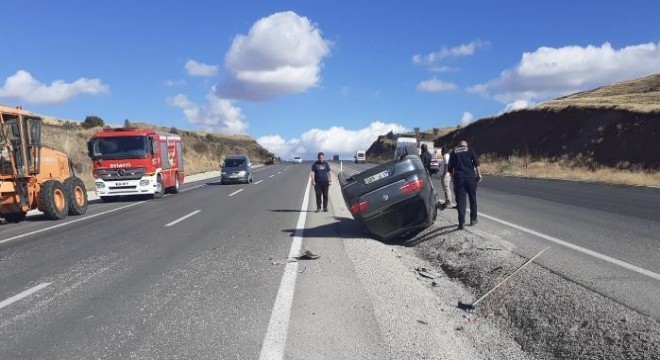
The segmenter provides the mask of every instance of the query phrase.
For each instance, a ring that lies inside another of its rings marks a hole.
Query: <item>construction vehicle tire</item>
[[[43,212],[46,218],[52,220],[58,220],[66,218],[69,210],[69,200],[64,185],[60,182],[56,180],[48,180],[42,184],[39,196],[39,202],[38,209]]]
[[[4,219],[9,223],[17,223],[21,222],[26,219],[27,212],[17,212],[15,213],[3,214]]]
[[[67,179],[63,183],[66,193],[68,197],[69,204],[68,215],[81,215],[85,214],[88,206],[88,199],[87,192],[85,186],[83,182],[79,177],[72,176]]]

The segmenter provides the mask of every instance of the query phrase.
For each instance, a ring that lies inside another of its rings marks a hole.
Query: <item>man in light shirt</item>
[[[449,151],[445,148],[440,148],[441,159],[440,157],[441,162],[439,172],[441,178],[443,190],[445,195],[445,201],[444,206],[447,207],[455,208],[456,204],[452,195],[451,184],[451,175],[448,171],[448,165],[450,156]]]

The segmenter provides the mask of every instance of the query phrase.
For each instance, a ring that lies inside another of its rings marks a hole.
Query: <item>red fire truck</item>
[[[180,185],[184,182],[184,171],[183,148],[179,135],[162,133],[152,130],[145,130],[130,128],[107,128],[94,135],[88,143],[88,151],[93,164],[93,175],[95,179],[95,189],[98,196],[104,201],[112,201],[120,196],[141,195],[156,198],[162,197],[166,191],[173,193],[178,193]]]

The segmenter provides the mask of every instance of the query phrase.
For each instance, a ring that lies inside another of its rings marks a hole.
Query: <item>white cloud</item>
[[[183,114],[190,122],[203,128],[209,129],[231,134],[244,134],[248,127],[240,108],[236,106],[233,101],[219,98],[214,92],[212,88],[206,98],[206,104],[201,105],[192,101],[184,94],[179,94],[168,99],[169,105],[183,109]]]
[[[485,47],[490,43],[479,40],[475,40],[466,44],[462,44],[451,48],[443,47],[440,50],[429,53],[425,55],[417,54],[412,57],[412,61],[417,64],[432,64],[448,58],[469,56],[474,55],[477,49]]]
[[[473,122],[474,118],[473,114],[469,112],[464,112],[460,120],[460,124],[463,126],[466,126]]]
[[[351,158],[356,150],[361,149],[367,150],[379,135],[383,135],[391,131],[398,133],[409,131],[404,126],[393,123],[386,123],[378,121],[371,123],[368,127],[356,130],[347,129],[343,127],[334,126],[327,129],[312,129],[305,132],[298,138],[287,140],[278,135],[267,136],[257,139],[259,143],[270,151],[285,159],[289,159],[294,156],[299,155],[307,159],[314,159],[319,151],[325,152],[327,157],[334,155],[340,155],[341,158]]]
[[[329,54],[329,42],[322,37],[321,30],[307,18],[290,11],[277,13],[261,19],[254,23],[247,35],[237,35],[225,57],[225,65],[228,71],[226,78],[217,87],[218,94],[224,98],[250,100],[263,100],[283,95],[303,92],[319,84],[323,58]]]
[[[164,85],[168,87],[171,87],[182,86],[186,84],[186,81],[184,80],[171,80],[167,79],[169,80],[164,81]]]
[[[459,69],[455,67],[443,66],[433,66],[428,68],[429,71],[437,73],[452,72],[458,71]]]
[[[433,78],[427,80],[421,81],[416,87],[418,91],[433,92],[438,92],[453,91],[458,88],[457,84],[449,82],[445,82],[437,79],[438,78]]]
[[[219,66],[215,65],[211,65],[195,61],[196,60],[189,59],[185,65],[185,69],[188,75],[192,76],[211,77],[216,76],[219,70]]]
[[[13,98],[33,104],[53,104],[66,102],[75,96],[81,94],[88,94],[95,95],[109,92],[109,87],[102,83],[100,79],[94,79],[80,78],[69,84],[63,80],[55,80],[50,85],[44,84],[37,80],[28,72],[24,70],[19,70],[14,75],[10,76],[6,79],[4,84],[0,89],[0,97],[5,98]]]
[[[507,104],[503,112],[505,113],[508,112],[520,110],[525,109],[531,107],[535,105],[534,102],[527,100],[521,99],[519,99]]]
[[[482,93],[493,92],[495,99],[503,103],[511,103],[517,100],[539,101],[601,86],[612,83],[644,76],[660,72],[660,42],[633,45],[615,49],[609,42],[599,46],[589,45],[585,47],[577,46],[567,46],[559,48],[542,47],[533,52],[525,52],[517,66],[502,71],[499,77],[485,84],[481,84],[468,88]]]

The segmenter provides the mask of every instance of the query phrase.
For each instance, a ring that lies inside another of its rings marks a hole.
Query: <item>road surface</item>
[[[468,230],[481,235],[509,242],[514,251],[528,258],[546,246],[553,246],[538,262],[547,268],[582,285],[598,292],[641,313],[660,320],[660,188],[620,186],[580,182],[516,178],[497,176],[485,176],[478,189],[478,205],[480,224]],[[368,164],[343,164],[346,172],[361,171],[375,165]],[[436,175],[434,182],[436,188],[444,199],[441,185]],[[456,221],[454,210],[445,210],[443,214]]]

